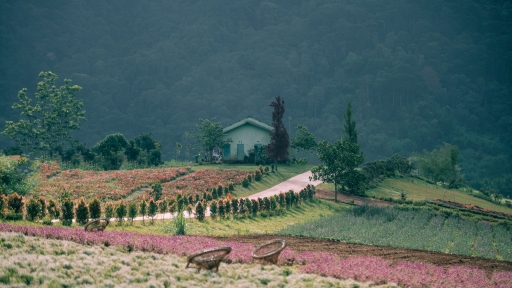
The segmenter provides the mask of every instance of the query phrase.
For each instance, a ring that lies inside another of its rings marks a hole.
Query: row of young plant
[[[248,198],[242,199],[233,198],[230,192],[233,186],[212,188],[212,191],[222,192],[227,191],[226,197],[217,201],[213,196],[221,193],[204,193],[201,200],[199,194],[185,196],[180,194],[169,199],[156,200],[152,197],[145,197],[138,201],[127,202],[123,200],[102,204],[96,197],[87,203],[82,197],[74,201],[71,200],[69,194],[65,193],[61,196],[60,203],[52,199],[47,200],[41,196],[37,198],[33,197],[25,199],[16,193],[0,196],[0,216],[8,220],[23,220],[36,221],[41,220],[43,224],[51,225],[53,219],[60,219],[65,226],[70,226],[74,220],[83,226],[91,219],[96,219],[103,216],[110,219],[117,218],[120,224],[126,219],[133,223],[134,218],[142,215],[143,222],[146,216],[153,221],[157,213],[169,213],[173,214],[178,212],[187,211],[190,216],[194,215],[200,221],[204,220],[209,205],[212,219],[224,218],[230,215],[240,217],[252,215],[256,216],[259,211],[264,216],[282,213],[282,208],[287,208],[298,204],[307,199],[312,199],[315,192],[314,186],[309,185],[296,194],[293,190],[273,196],[249,200]]]
[[[473,221],[462,218],[457,214],[448,210],[440,213],[427,207],[404,206],[384,207],[360,206],[339,214],[323,218],[319,220],[305,224],[299,224],[288,227],[278,233],[284,235],[325,238],[354,243],[433,251],[440,252],[511,261],[512,257],[512,228],[506,225],[492,225],[486,221]]]

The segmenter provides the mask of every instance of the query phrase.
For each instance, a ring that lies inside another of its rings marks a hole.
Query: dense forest
[[[20,89],[26,87],[29,94],[35,92],[39,71],[53,71],[61,80],[70,79],[83,88],[77,95],[83,99],[87,120],[74,136],[90,147],[111,133],[121,133],[129,139],[146,132],[162,144],[162,156],[165,161],[177,157],[175,143],[192,143],[185,133],[193,130],[200,119],[214,119],[226,126],[248,116],[271,123],[271,102],[277,94],[285,99],[285,123],[291,137],[295,136],[297,124],[306,126],[318,139],[333,140],[341,138],[344,113],[348,102],[352,102],[361,148],[368,161],[385,158],[397,153],[408,157],[417,152],[436,149],[446,143],[459,147],[462,172],[469,183],[478,186],[500,183],[501,187],[512,186],[512,3],[504,0],[416,0],[370,0],[310,1],[288,0],[256,1],[189,0],[73,1],[7,1],[0,2],[0,130],[7,120],[18,120],[19,112],[11,108]],[[10,138],[0,135],[0,149],[14,145]]]

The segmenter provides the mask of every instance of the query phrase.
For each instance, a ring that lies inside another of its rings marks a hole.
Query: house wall
[[[244,155],[248,155],[248,150],[254,149],[254,145],[257,144],[268,145],[270,142],[270,138],[269,131],[255,126],[250,124],[245,124],[226,133],[226,138],[231,138],[232,142],[230,142],[230,153],[229,157],[223,156],[227,160],[237,160],[237,144],[244,144]]]

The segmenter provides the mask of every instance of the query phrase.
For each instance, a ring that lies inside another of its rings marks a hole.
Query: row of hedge
[[[312,199],[315,192],[315,186],[309,185],[306,188],[296,193],[292,190],[269,197],[254,199],[243,198],[239,199],[233,198],[229,192],[226,197],[218,200],[212,198],[212,193],[205,193],[200,200],[198,194],[186,196],[180,194],[170,199],[155,200],[151,198],[143,198],[138,201],[127,202],[123,200],[103,204],[96,198],[87,203],[83,198],[72,201],[68,195],[63,195],[59,202],[52,199],[46,200],[43,196],[37,197],[24,198],[16,193],[0,196],[0,217],[9,220],[18,220],[41,221],[45,224],[51,225],[53,219],[60,219],[64,225],[69,226],[74,220],[83,226],[90,219],[96,219],[102,217],[117,218],[120,223],[126,219],[133,222],[134,217],[142,216],[143,220],[147,216],[153,221],[157,213],[175,213],[181,211],[187,211],[201,222],[205,217],[206,210],[210,207],[211,219],[221,219],[231,215],[241,217],[255,215],[259,212],[264,212],[268,215],[282,212],[282,209],[297,205],[308,199]]]

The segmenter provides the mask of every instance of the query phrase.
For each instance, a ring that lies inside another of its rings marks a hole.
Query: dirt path
[[[485,270],[488,274],[497,271],[512,271],[512,262],[473,257],[435,252],[379,246],[354,244],[315,238],[297,237],[292,237],[276,235],[232,235],[228,237],[214,237],[219,240],[233,241],[252,244],[256,246],[265,242],[276,238],[285,240],[289,248],[299,252],[312,251],[335,253],[339,255],[343,258],[351,256],[376,256],[390,260],[394,263],[399,261],[418,262],[424,262],[446,267],[456,265],[474,267]]]
[[[295,190],[293,191],[298,192],[310,184],[316,186],[323,182],[321,181],[310,181],[309,179],[312,175],[311,171],[307,171],[307,172],[300,174],[289,179],[273,187],[258,193],[252,195],[247,198],[254,199],[272,196],[280,193],[281,192],[286,192],[290,190]]]

